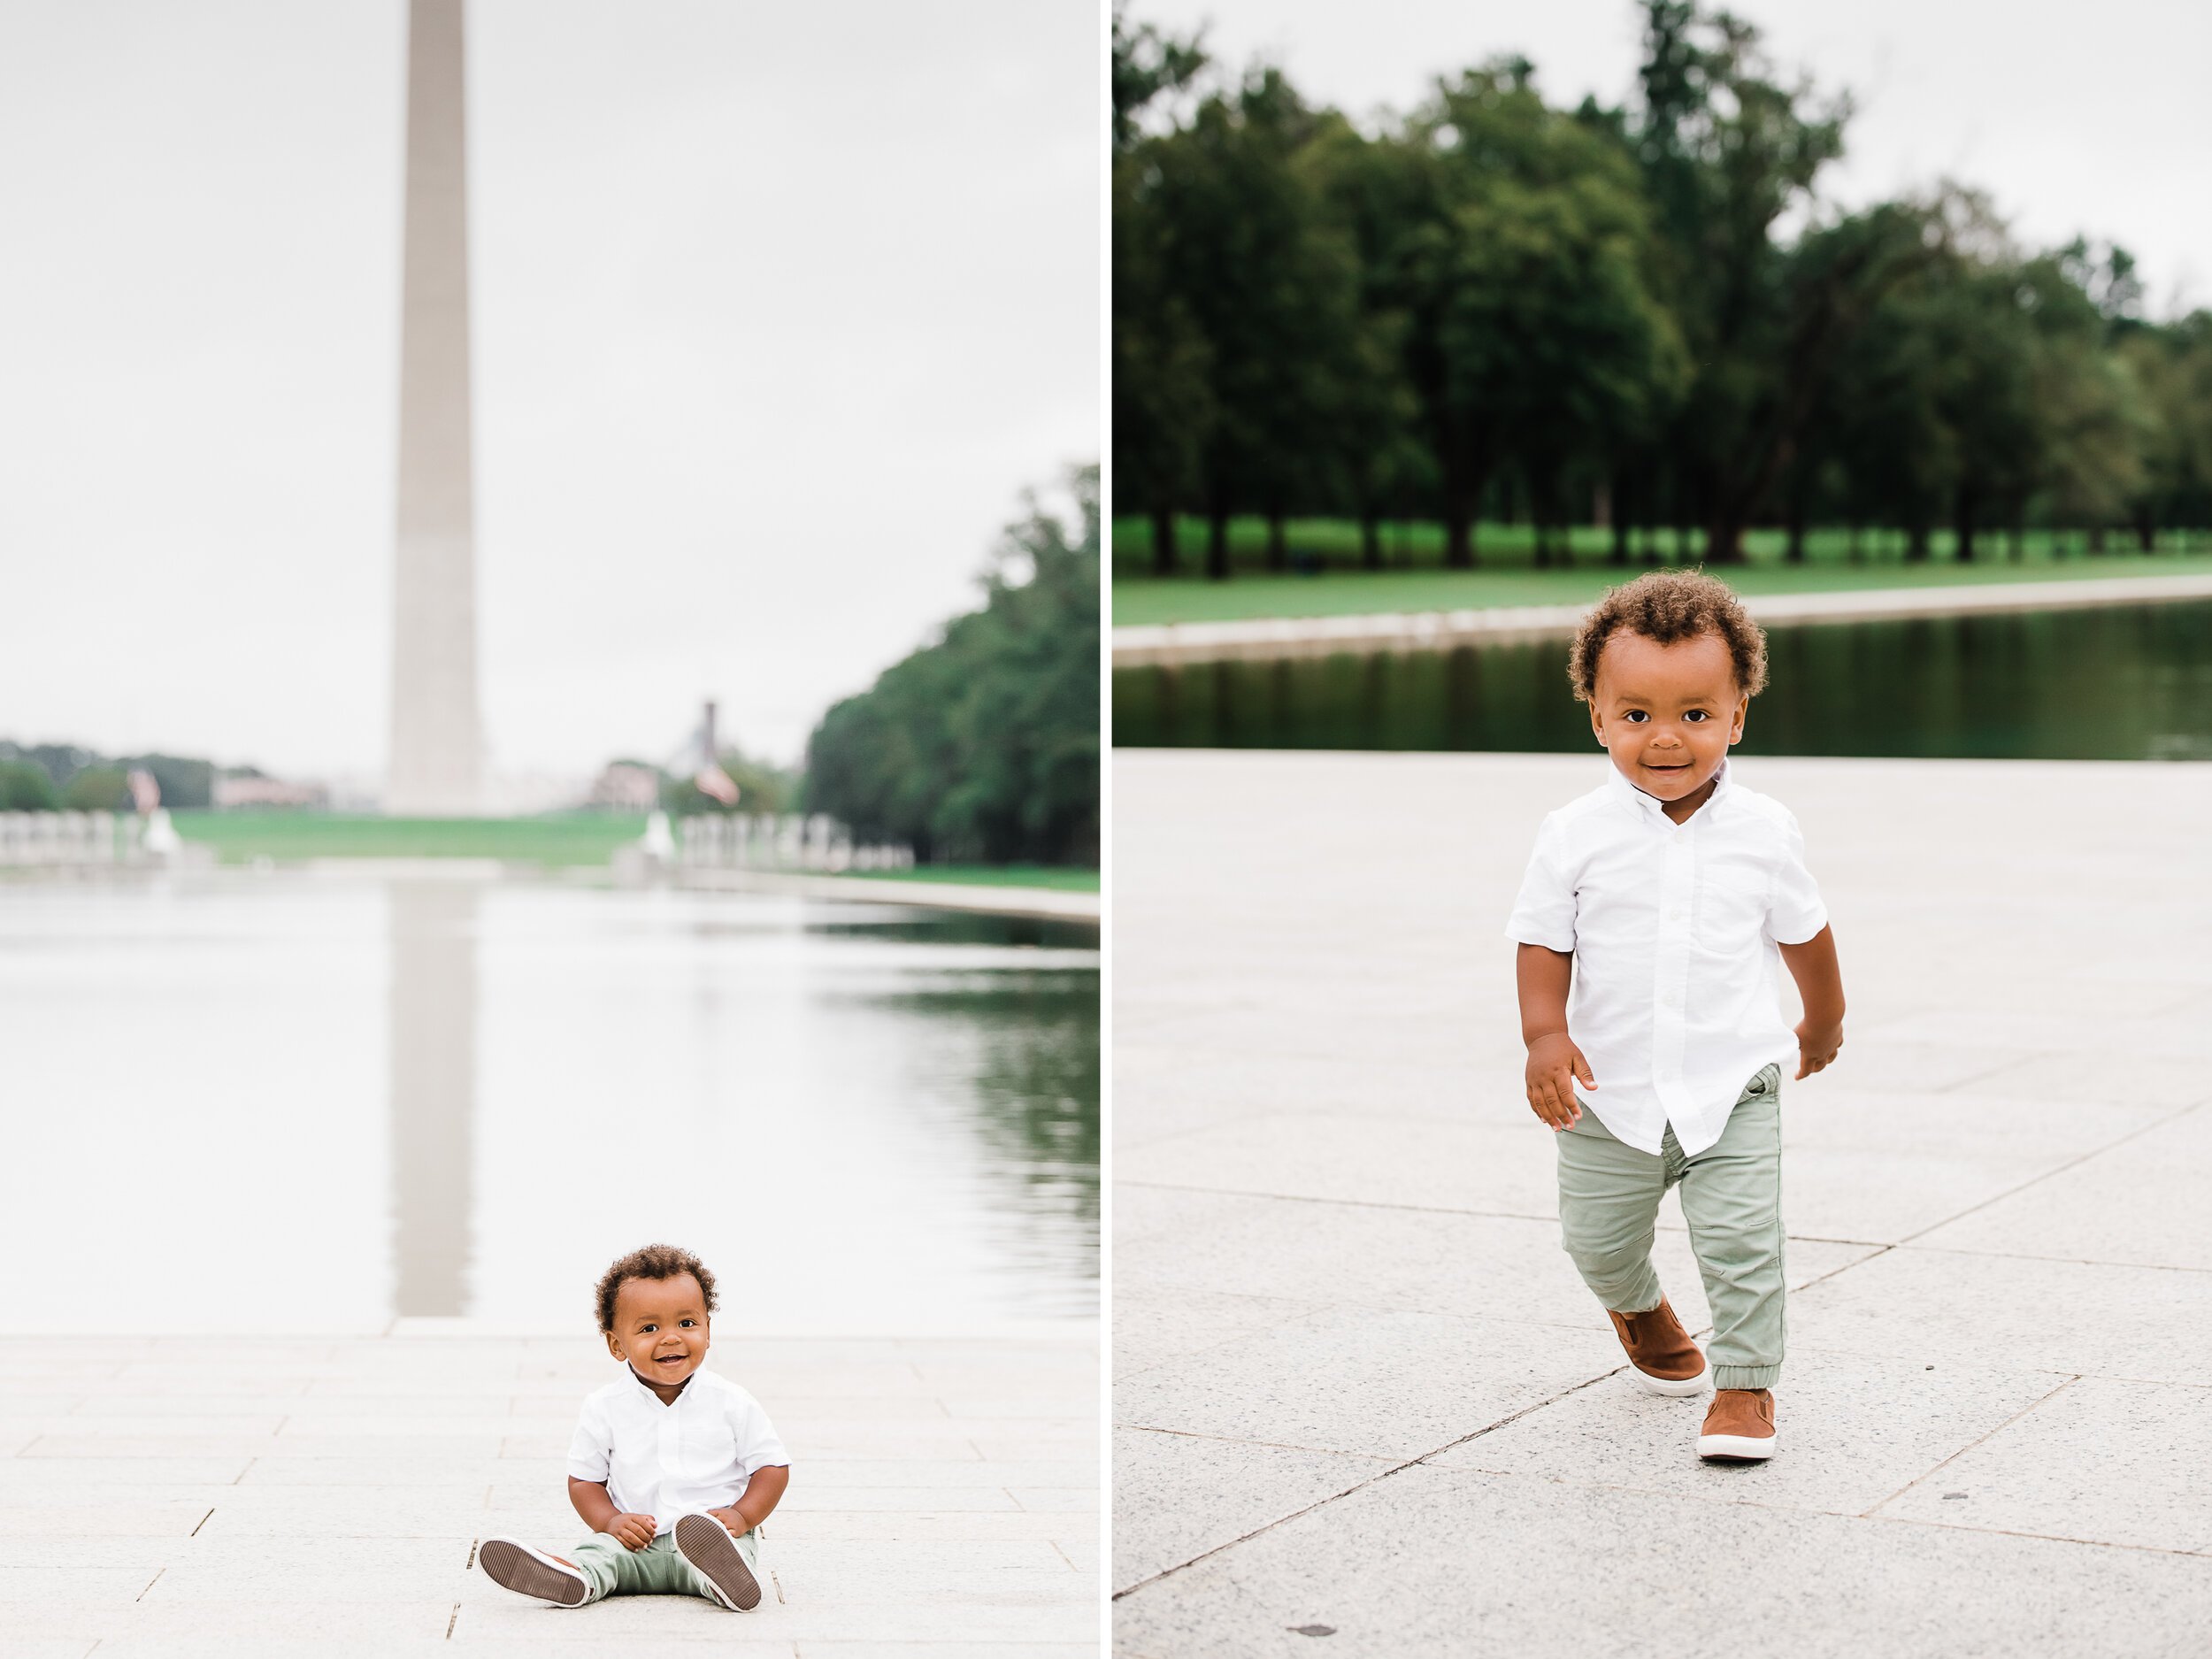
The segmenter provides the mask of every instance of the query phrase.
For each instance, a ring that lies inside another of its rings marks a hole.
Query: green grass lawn
[[[1534,568],[1528,526],[1486,526],[1478,541],[1479,569],[1455,572],[1441,568],[1441,531],[1432,526],[1407,526],[1402,549],[1396,526],[1385,530],[1386,569],[1371,572],[1357,568],[1357,526],[1340,520],[1292,521],[1289,541],[1293,552],[1310,550],[1320,563],[1316,574],[1272,573],[1258,568],[1264,526],[1257,520],[1232,521],[1233,578],[1215,583],[1194,572],[1202,550],[1202,526],[1192,521],[1182,539],[1186,575],[1161,580],[1148,575],[1149,533],[1140,521],[1117,521],[1113,622],[1132,625],[1584,603],[1648,565],[1610,565],[1609,533],[1583,526],[1574,533],[1572,565]],[[2185,553],[2175,537],[2152,556],[2135,551],[2132,538],[2111,537],[2106,555],[2085,556],[2077,538],[2032,533],[2016,562],[2008,542],[1992,535],[1978,540],[1973,563],[1956,563],[1948,534],[1938,534],[1927,562],[1905,563],[1900,536],[1865,537],[1858,561],[1849,557],[1848,537],[1840,530],[1809,534],[1806,561],[1786,564],[1780,531],[1755,531],[1747,538],[1747,564],[1716,570],[1740,592],[1756,594],[2212,572],[2212,544],[2200,534]],[[1675,562],[1671,534],[1661,543],[1667,564]]]
[[[182,839],[211,846],[223,864],[242,864],[260,856],[284,862],[324,857],[470,857],[554,865],[605,864],[617,846],[641,836],[646,820],[641,814],[563,813],[525,818],[411,818],[280,811],[177,810],[171,817]]]
[[[1065,891],[1094,893],[1100,890],[1100,872],[1094,869],[1025,865],[994,866],[947,864],[921,866],[902,871],[849,872],[852,875],[866,879],[981,886],[1036,887]]]
[[[403,818],[303,812],[177,810],[171,817],[182,839],[212,847],[223,864],[238,864],[263,856],[281,862],[346,857],[485,858],[549,866],[607,864],[616,848],[643,834],[645,818],[636,814],[566,813],[511,818]],[[938,865],[898,872],[849,872],[867,879],[1098,891],[1098,871],[1035,866]]]

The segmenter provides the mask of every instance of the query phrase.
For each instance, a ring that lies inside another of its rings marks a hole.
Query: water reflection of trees
[[[1743,753],[1987,758],[2183,758],[2212,754],[2212,605],[2185,603],[1770,626],[1772,675],[1748,722]],[[1591,749],[1586,710],[1568,695],[1563,638],[1425,652],[1358,654],[1118,670],[1114,692],[1117,741],[1125,746],[1580,752]]]
[[[1002,972],[871,998],[872,1002],[939,1025],[963,1025],[979,1039],[972,1087],[973,1122],[987,1143],[993,1171],[1020,1184],[1025,1213],[1052,1214],[1079,1221],[1089,1231],[1093,1274],[1100,1197],[1100,980],[1094,971]]]

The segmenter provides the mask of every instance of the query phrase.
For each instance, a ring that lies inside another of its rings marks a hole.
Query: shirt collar
[[[626,1362],[625,1368],[636,1392],[657,1407],[664,1403],[652,1387]],[[703,1363],[690,1373],[673,1401],[666,1402],[667,1409],[672,1409],[690,1397],[692,1386],[703,1369]]]
[[[1608,786],[1617,796],[1630,803],[1648,818],[1664,818],[1663,805],[1657,799],[1634,786],[1609,757],[1607,764]],[[1713,793],[1692,818],[1701,818],[1712,811],[1732,789],[1731,762],[1725,757],[1716,776]]]

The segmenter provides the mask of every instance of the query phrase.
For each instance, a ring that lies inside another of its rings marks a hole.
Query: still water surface
[[[0,1328],[179,1331],[376,1329],[395,1315],[461,1315],[556,1329],[589,1320],[591,1284],[612,1256],[657,1239],[694,1248],[719,1275],[726,1317],[754,1330],[923,1330],[1096,1313],[1099,1084],[1096,930],[908,909],[730,895],[226,875],[153,886],[0,885],[0,1039],[7,1132],[0,1164]]]
[[[1770,686],[1755,701],[1740,752],[1796,755],[2212,760],[2212,603],[2194,603],[1769,627]],[[1586,711],[1566,690],[1567,641],[1560,639],[1402,654],[1351,655],[1117,670],[1113,680],[1114,741],[1118,746],[1531,751],[1578,750],[1593,746]]]

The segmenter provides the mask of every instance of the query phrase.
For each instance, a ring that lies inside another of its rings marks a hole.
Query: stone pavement
[[[1783,1088],[1791,1356],[1777,1395],[1781,1450],[1768,1466],[1702,1467],[1693,1453],[1703,1402],[1644,1394],[1557,1243],[1551,1136],[1525,1108],[1505,916],[1540,815],[1603,778],[1596,749],[1587,757],[1121,752],[1115,757],[1114,1629],[1122,1655],[1590,1655],[1711,1649],[1736,1659],[2212,1655],[2212,765],[1743,759],[1738,775],[1796,810],[1832,908],[1850,998],[1846,1048],[1830,1072]],[[1707,1308],[1671,1197],[1657,1253],[1668,1294],[1701,1333]]]
[[[750,1616],[683,1597],[619,1598],[571,1612],[511,1595],[472,1568],[477,1541],[504,1532],[560,1548],[582,1532],[565,1495],[563,1459],[582,1395],[608,1379],[613,1363],[588,1333],[531,1339],[402,1321],[401,1333],[360,1338],[129,1338],[104,1332],[88,1309],[82,1323],[50,1338],[0,1337],[0,1659],[250,1655],[381,1655],[463,1652],[624,1656],[667,1643],[707,1643],[739,1659],[1079,1659],[1099,1650],[1097,1354],[1092,1326],[1033,1326],[995,1338],[907,1340],[720,1338],[714,1363],[763,1399],[795,1459],[790,1493],[764,1531],[773,1594]]]

